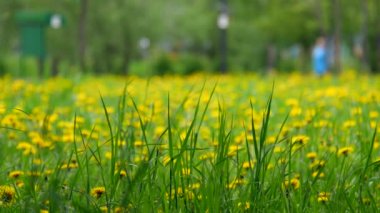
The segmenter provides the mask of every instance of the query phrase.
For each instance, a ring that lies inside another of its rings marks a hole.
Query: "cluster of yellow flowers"
[[[287,191],[298,190],[305,178],[322,179],[338,168],[337,163],[357,159],[361,152],[366,151],[363,144],[371,144],[371,135],[376,127],[380,130],[379,120],[380,82],[379,77],[357,76],[350,73],[337,78],[329,76],[323,79],[300,75],[278,76],[275,85],[269,125],[266,135],[260,135],[260,131],[264,128],[262,119],[265,112],[265,104],[272,88],[272,78],[253,75],[243,76],[212,76],[196,75],[185,77],[168,77],[147,79],[110,77],[85,79],[81,82],[65,79],[46,80],[37,84],[24,80],[0,79],[0,124],[2,133],[0,138],[7,150],[6,160],[14,170],[8,173],[8,181],[19,187],[23,186],[23,176],[48,176],[54,171],[67,172],[78,169],[81,165],[77,156],[88,159],[86,166],[92,167],[103,166],[111,161],[116,163],[115,174],[122,178],[131,176],[130,167],[146,162],[154,149],[157,154],[157,163],[165,169],[174,165],[181,168],[176,171],[181,178],[188,179],[196,177],[198,173],[189,165],[190,160],[197,161],[197,165],[213,165],[222,154],[237,164],[228,183],[224,187],[230,191],[248,184],[245,178],[255,168],[258,162],[253,155],[253,149],[248,153],[247,147],[253,147],[254,143],[265,137],[264,146],[273,150],[273,158],[264,166],[274,174],[290,164],[294,170],[292,174],[288,174],[281,186]],[[0,186],[0,205],[11,205],[15,199],[15,189],[8,186]],[[176,188],[172,193],[166,192],[168,199],[176,193],[189,199],[195,199],[194,188]],[[107,192],[104,186],[92,188],[90,195],[98,200]],[[318,202],[325,203],[332,199],[329,192],[321,192],[315,197]],[[373,159],[379,159],[379,139],[377,136],[373,142]],[[245,210],[250,208],[251,202],[241,201],[238,206]],[[128,150],[129,156],[123,156],[114,150]],[[105,112],[111,121],[115,126],[109,127],[106,121]],[[126,95],[125,108],[123,106],[121,95]],[[119,136],[115,136],[115,129],[121,128]],[[130,82],[125,89],[127,93],[123,94],[125,82]],[[176,157],[172,152],[181,153],[181,158]],[[30,159],[30,165],[19,159]],[[56,155],[60,155],[59,162],[54,161]],[[281,125],[287,115],[289,116],[285,124]],[[102,107],[102,98],[107,106]],[[220,139],[224,133],[226,138]],[[249,153],[252,158],[247,159]],[[300,175],[295,177],[297,171]]]

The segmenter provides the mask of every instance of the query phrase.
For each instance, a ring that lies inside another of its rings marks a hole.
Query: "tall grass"
[[[181,99],[175,98],[171,92],[167,93],[164,106],[149,101],[149,89],[145,90],[144,98],[135,96],[127,83],[116,100],[100,93],[97,113],[91,114],[79,109],[70,111],[74,119],[60,125],[54,122],[55,112],[47,110],[42,123],[37,125],[31,118],[33,113],[25,111],[26,116],[20,123],[26,124],[3,125],[1,131],[5,133],[0,139],[12,141],[11,136],[17,133],[17,144],[26,140],[33,148],[16,149],[14,144],[6,143],[0,152],[7,162],[0,163],[0,170],[4,176],[0,178],[0,210],[7,212],[39,212],[43,210],[51,212],[333,212],[359,211],[376,212],[380,197],[377,190],[380,185],[379,174],[377,127],[371,128],[365,125],[357,125],[341,134],[336,134],[342,119],[350,119],[336,117],[336,126],[315,127],[326,112],[322,108],[310,118],[303,127],[290,127],[295,123],[292,109],[284,106],[285,112],[278,114],[279,101],[276,97],[275,86],[262,97],[255,98],[266,100],[265,104],[261,105],[263,101],[247,100],[244,106],[247,113],[243,118],[232,112],[218,92],[218,84],[210,87],[205,83],[199,89],[190,87]],[[20,171],[25,174],[15,177],[10,177],[10,171]],[[11,197],[6,197],[5,185],[12,187]],[[342,139],[355,140],[353,144],[347,142]],[[66,136],[61,138],[53,138],[59,134]],[[52,140],[53,145],[42,145]]]

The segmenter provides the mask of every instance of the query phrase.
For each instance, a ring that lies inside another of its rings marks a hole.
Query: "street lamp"
[[[62,15],[58,14],[53,14],[50,19],[50,26],[55,29],[61,28],[63,24],[64,20]]]
[[[220,5],[220,11],[217,22],[217,25],[220,31],[220,69],[221,73],[226,73],[227,69],[227,31],[229,24],[229,20],[228,9],[227,0],[221,0]]]
[[[138,42],[138,45],[139,47],[143,58],[146,58],[148,54],[148,49],[150,46],[150,39],[146,37],[141,37]]]

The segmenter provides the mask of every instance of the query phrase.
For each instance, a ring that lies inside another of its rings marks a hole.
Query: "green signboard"
[[[45,12],[23,11],[16,14],[17,21],[20,27],[21,35],[21,47],[22,55],[27,56],[35,56],[39,58],[44,58],[46,53],[45,50],[45,35],[44,28],[49,25],[49,20],[51,16],[51,13]]]
[[[36,56],[40,58],[44,58],[46,53],[45,50],[45,33],[43,27],[33,26],[26,26],[28,25],[21,27],[21,40],[22,54],[26,56]]]
[[[37,58],[39,69],[39,73],[42,77],[44,69],[44,61],[46,56],[45,37],[45,28],[49,26],[53,28],[60,28],[64,21],[63,16],[49,12],[37,11],[21,11],[16,14],[16,19],[18,24],[20,28],[20,33],[21,53],[22,57],[20,59],[20,73],[23,70],[22,59],[25,56],[32,56]]]
[[[46,56],[45,37],[45,28],[50,25],[54,28],[59,28],[63,21],[63,17],[59,15],[49,12],[27,11],[22,11],[17,13],[16,17],[18,24],[20,27],[21,37],[20,35],[21,41],[21,47],[22,55],[27,56],[35,56],[41,59]]]

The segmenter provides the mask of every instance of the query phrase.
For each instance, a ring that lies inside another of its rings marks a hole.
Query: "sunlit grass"
[[[0,208],[5,211],[50,212],[98,212],[174,212],[178,211],[213,212],[227,211],[238,212],[250,211],[269,212],[283,211],[290,212],[368,211],[377,211],[380,201],[380,166],[380,156],[378,135],[380,106],[380,76],[361,76],[348,72],[339,77],[329,76],[322,78],[294,74],[273,77],[225,75],[221,76],[196,75],[185,77],[171,76],[147,79],[114,77],[67,79],[49,79],[41,81],[18,80],[7,78],[0,79],[0,140],[2,144],[0,168]]]

